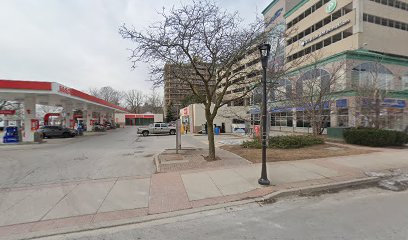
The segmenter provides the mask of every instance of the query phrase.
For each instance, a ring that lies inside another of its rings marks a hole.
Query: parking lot
[[[175,136],[156,136],[142,137],[138,136],[136,127],[126,127],[126,128],[111,130],[104,133],[97,133],[93,135],[70,138],[60,138],[46,139],[47,142],[43,144],[23,145],[0,146],[0,188],[8,188],[77,181],[101,179],[119,177],[149,177],[154,171],[153,156],[166,148],[173,148],[175,144]]]

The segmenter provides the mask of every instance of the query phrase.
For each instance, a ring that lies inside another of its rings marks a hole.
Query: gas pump
[[[22,138],[21,133],[21,131],[19,127],[15,126],[9,126],[5,128],[5,134],[3,138],[3,143],[16,143],[20,142]]]

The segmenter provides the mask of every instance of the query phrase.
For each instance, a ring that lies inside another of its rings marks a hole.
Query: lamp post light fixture
[[[263,90],[262,103],[262,165],[261,176],[258,182],[261,185],[270,185],[270,182],[267,177],[266,161],[267,135],[267,95],[266,76],[266,72],[271,46],[270,44],[264,43],[258,46],[260,52],[263,72],[262,79]]]

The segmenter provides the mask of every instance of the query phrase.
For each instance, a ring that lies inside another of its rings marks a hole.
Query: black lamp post
[[[270,44],[265,43],[263,44],[262,44],[258,47],[260,51],[262,65],[263,73],[262,79],[263,89],[262,113],[262,165],[261,178],[257,181],[261,185],[270,185],[270,182],[267,177],[266,161],[267,135],[267,99],[266,76],[266,71],[271,47]]]

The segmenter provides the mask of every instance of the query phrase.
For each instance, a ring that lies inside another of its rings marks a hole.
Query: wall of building
[[[300,66],[309,64],[313,62],[315,57],[324,58],[344,51],[358,49],[359,47],[358,38],[358,34],[353,32],[353,28],[356,24],[357,14],[357,10],[352,5],[353,0],[341,1],[337,1],[337,8],[331,13],[326,12],[326,3],[292,26],[291,22],[304,12],[308,12],[310,8],[321,0],[308,2],[286,18],[288,41],[297,35],[299,39],[289,42],[286,47],[285,52],[288,61]],[[322,22],[322,26],[316,30],[311,29],[310,33],[306,31],[316,24]],[[301,55],[298,61],[292,61],[292,57],[296,58],[295,54]],[[327,19],[330,19],[329,22],[323,22]],[[312,57],[308,57],[310,52]],[[304,33],[308,35],[299,35]]]
[[[135,119],[143,119],[144,117],[144,115],[148,115],[153,117],[151,121],[152,122],[163,122],[163,114],[148,114],[150,113],[143,114],[139,114],[121,113],[115,113],[115,122],[120,124],[121,126],[125,126],[126,124],[126,115],[131,115],[132,117],[130,118]],[[140,122],[139,120],[138,122]]]
[[[248,110],[249,112],[249,107],[239,106],[232,107],[224,106],[219,109],[216,117],[214,120],[214,124],[218,127],[224,125],[226,133],[231,133],[233,125],[234,119],[249,119]],[[180,118],[184,124],[187,120],[189,126],[190,132],[194,133],[198,133],[202,129],[202,125],[206,124],[205,111],[204,105],[200,104],[192,104],[185,108],[180,110]]]

